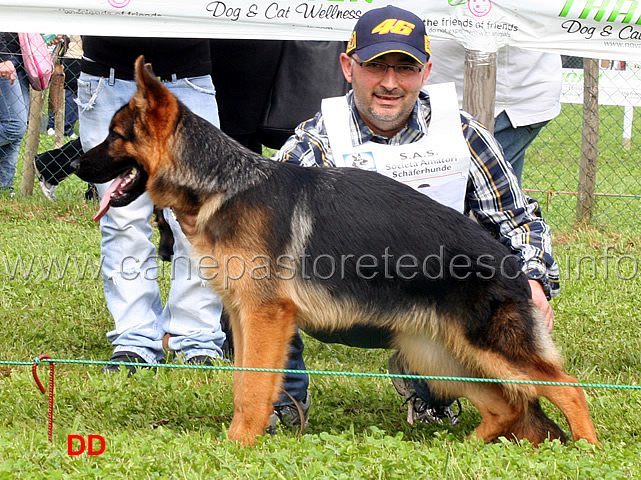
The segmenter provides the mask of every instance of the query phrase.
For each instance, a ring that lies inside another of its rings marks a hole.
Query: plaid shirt
[[[461,127],[471,155],[470,169],[465,201],[465,214],[472,216],[496,238],[521,259],[523,271],[529,278],[538,279],[549,286],[551,296],[558,296],[560,290],[558,266],[552,256],[552,246],[550,228],[540,216],[540,208],[537,202],[523,194],[511,167],[504,159],[500,146],[490,132],[468,113],[461,110]],[[318,112],[315,117],[300,124],[293,135],[273,157],[274,160],[294,163],[302,166],[335,167],[322,113]],[[381,136],[371,131],[361,119],[354,105],[353,92],[347,94],[351,115],[351,137],[354,147],[369,141],[392,145],[400,145],[415,142],[425,135],[429,127],[431,112],[428,94],[422,90],[406,127],[391,138]]]

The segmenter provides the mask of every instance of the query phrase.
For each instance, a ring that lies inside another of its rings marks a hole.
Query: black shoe
[[[418,396],[411,379],[398,377],[392,377],[391,380],[398,393],[406,398],[406,402],[408,410],[407,422],[413,425],[416,422],[438,425],[447,425],[456,426],[460,424],[459,416],[462,410],[460,402],[457,398],[459,413],[455,414],[449,406],[431,406]],[[388,362],[388,370],[390,374],[399,375],[407,375],[410,373],[405,365],[400,360],[397,351],[390,358]]]
[[[85,196],[85,200],[89,201],[92,200],[100,199],[96,187],[93,183],[89,183],[86,191],[84,195]]]
[[[287,427],[297,427],[300,429],[301,433],[308,424],[310,404],[311,405],[309,392],[303,401],[296,401],[296,403],[275,406],[269,420],[269,424],[266,430],[267,434],[275,434],[277,431],[277,425],[280,424]]]
[[[187,364],[203,366],[213,366],[214,364],[215,357],[213,357],[206,355],[196,355],[187,360]]]
[[[140,355],[132,352],[120,351],[113,354],[110,359],[111,362],[122,362],[133,363],[148,364]],[[128,377],[136,373],[137,368],[151,368],[143,365],[139,367],[131,365],[120,365],[117,363],[111,363],[104,366],[101,373],[115,373],[121,370],[119,369],[124,366],[129,372]]]

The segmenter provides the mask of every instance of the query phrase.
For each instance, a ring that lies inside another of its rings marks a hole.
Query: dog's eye
[[[118,132],[111,130],[109,133],[109,139],[110,141],[121,140],[125,140],[125,137],[118,133]]]

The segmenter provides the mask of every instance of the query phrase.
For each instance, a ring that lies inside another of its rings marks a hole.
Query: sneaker
[[[15,193],[13,187],[0,187],[0,195],[5,196],[10,198],[14,198],[15,197]]]
[[[65,134],[66,137],[72,140],[74,140],[78,138],[78,135],[74,132],[73,132],[69,134]]]
[[[39,181],[40,188],[46,198],[51,201],[56,201],[55,191],[57,186],[45,181],[43,176],[37,166],[37,162],[34,162],[34,169],[37,177]]]
[[[436,406],[432,407],[417,395],[411,379],[406,378],[392,377],[391,380],[398,393],[406,398],[406,402],[408,409],[407,422],[412,425],[417,422],[438,425],[447,425],[456,426],[461,422],[457,415],[453,412],[450,406]],[[400,363],[397,351],[390,358],[388,362],[388,373],[396,375],[406,375],[410,374],[406,367]],[[461,407],[461,403],[457,400],[460,415]]]
[[[301,433],[308,424],[310,404],[310,395],[308,393],[303,401],[285,405],[275,406],[269,420],[269,424],[266,430],[267,434],[276,434],[278,422],[285,427],[299,426]],[[301,427],[301,411],[304,418],[304,423]]]
[[[133,352],[119,351],[113,353],[110,359],[113,362],[121,362],[134,363],[147,364],[147,362],[139,355]],[[124,366],[129,372],[128,376],[131,376],[137,372],[137,368],[150,368],[142,365],[138,367],[131,365],[120,365],[115,363],[105,365],[102,370],[102,373],[115,373],[121,370],[119,369]]]
[[[47,199],[51,201],[55,201],[56,199],[55,191],[57,186],[56,186],[44,181],[40,181],[39,185],[42,192]]]
[[[47,133],[47,135],[52,136],[56,135],[54,134],[56,133],[54,128],[48,128]]]

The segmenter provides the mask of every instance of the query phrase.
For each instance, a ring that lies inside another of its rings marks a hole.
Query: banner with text
[[[290,39],[347,40],[355,22],[365,11],[391,4],[390,0],[168,0],[16,0],[0,0],[0,28],[4,31],[28,31],[32,32],[126,36]],[[539,0],[535,1],[513,0],[397,0],[393,4],[414,12],[423,19],[431,37],[455,39],[470,49],[491,52],[505,44],[571,55],[622,60],[641,60],[641,0]]]

